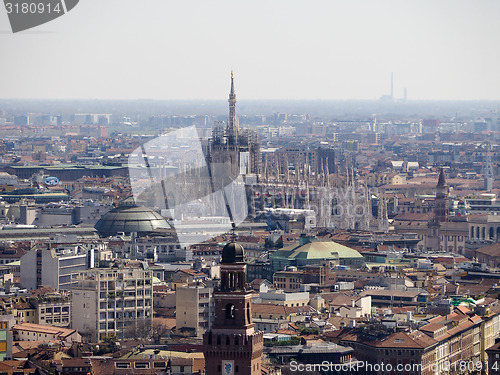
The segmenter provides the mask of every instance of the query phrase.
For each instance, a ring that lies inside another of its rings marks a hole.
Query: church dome
[[[232,242],[225,245],[222,251],[222,259],[221,263],[239,263],[244,262],[244,249],[241,245],[237,243]]]
[[[158,213],[151,209],[134,205],[123,205],[113,209],[100,218],[95,227],[99,234],[106,237],[122,233],[129,234],[135,232],[140,236],[145,235],[160,229],[169,229],[170,227],[166,220]]]

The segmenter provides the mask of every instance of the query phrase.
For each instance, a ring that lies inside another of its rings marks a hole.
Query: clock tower
[[[253,292],[246,287],[246,270],[247,266],[244,260],[244,248],[233,241],[223,248],[221,266],[221,284],[219,289],[214,292],[215,306],[215,317],[211,330],[204,334],[203,341],[206,375],[261,375],[261,358],[263,351],[263,332],[256,332],[251,317],[251,297]]]

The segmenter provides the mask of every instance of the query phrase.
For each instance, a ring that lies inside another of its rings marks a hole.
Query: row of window
[[[132,363],[134,366],[134,368],[139,369],[149,369],[150,367],[150,363],[148,362],[133,362],[135,363],[127,362],[116,362],[114,366],[118,369],[127,369],[132,368]],[[166,362],[160,361],[162,362],[153,362],[153,368],[165,368],[166,366]],[[184,372],[184,366],[181,366],[180,372]]]
[[[62,308],[60,307],[53,307],[55,308],[49,307],[45,308],[41,308],[40,313],[43,314],[48,313],[46,314],[59,313],[69,313],[69,307],[67,306],[63,306]]]
[[[67,317],[63,317],[62,319],[60,318],[49,319],[45,319],[45,324],[52,324],[65,323],[69,323],[69,318]],[[44,318],[41,318],[41,320],[44,320]]]

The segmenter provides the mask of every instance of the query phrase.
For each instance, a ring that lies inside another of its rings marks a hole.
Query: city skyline
[[[213,5],[194,0],[188,3],[154,2],[137,3],[129,0],[100,2],[88,0],[80,3],[72,12],[51,22],[28,31],[12,35],[5,10],[0,12],[0,39],[3,49],[0,98],[102,99],[215,100],[226,97],[226,76],[234,69],[240,99],[324,100],[377,99],[391,93],[391,72],[394,76],[394,98],[403,98],[406,88],[408,100],[499,100],[500,73],[496,67],[500,62],[500,54],[493,46],[497,45],[500,28],[495,19],[500,7],[496,2],[486,1],[476,4],[463,1],[421,2],[365,1],[344,2],[338,1],[284,2],[237,4],[222,0]]]

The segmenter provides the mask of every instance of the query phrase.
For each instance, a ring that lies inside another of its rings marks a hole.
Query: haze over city
[[[499,2],[452,1],[294,0],[252,1],[4,0],[6,12],[0,13],[0,374],[101,375],[320,375],[331,374],[354,375],[500,375],[500,101]],[[39,11],[60,6],[66,11],[56,16]]]
[[[498,100],[500,79],[499,24],[497,20],[500,4],[494,1],[348,1],[273,1],[231,2],[177,1],[85,0],[69,13],[51,22],[21,33],[12,35],[5,10],[0,11],[0,44],[2,48],[0,98],[163,99],[220,99],[226,95],[226,76],[233,68],[238,79],[239,99],[377,99],[390,93],[390,74],[394,72],[394,97],[402,98],[406,87],[409,100]]]

